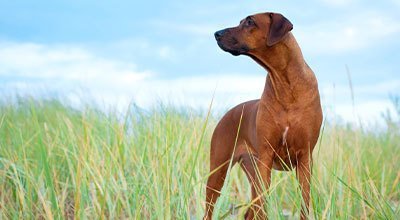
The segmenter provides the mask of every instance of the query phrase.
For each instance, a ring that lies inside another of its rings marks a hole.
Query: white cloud
[[[232,107],[242,102],[260,98],[265,82],[265,76],[247,76],[243,74],[228,74],[224,74],[192,77],[188,77],[166,80],[147,79],[143,81],[135,96],[135,100],[139,105],[146,106],[150,106],[159,100],[168,101],[176,105],[189,106],[196,108],[207,108],[213,97],[213,91],[215,93],[213,109],[221,111]],[[392,92],[398,92],[400,85],[400,81],[388,81],[378,83],[374,85],[358,85],[354,86],[355,93],[355,103],[354,108],[351,101],[350,90],[347,85],[338,85],[333,92],[330,85],[322,85],[320,89],[323,97],[322,103],[327,115],[324,116],[331,119],[336,114],[347,122],[357,124],[361,121],[363,123],[372,123],[382,119],[381,114],[387,110],[393,113],[395,112],[392,104],[386,96]],[[384,98],[377,97],[372,99],[371,96],[383,96]]]
[[[391,80],[389,81],[384,81],[373,84],[359,85],[353,85],[354,100],[352,100],[350,88],[348,85],[338,85],[334,86],[326,85],[321,85],[320,90],[322,98],[322,102],[326,109],[327,117],[331,119],[336,115],[340,116],[345,121],[357,124],[362,123],[373,123],[381,120],[383,112],[389,111],[392,115],[396,115],[394,107],[389,98],[389,94],[400,95],[399,91],[400,87],[400,80]]]
[[[77,98],[94,98],[100,103],[115,106],[126,106],[132,99],[140,106],[148,107],[161,100],[178,105],[188,105],[194,107],[207,107],[213,96],[214,89],[216,91],[216,106],[224,108],[246,100],[259,97],[264,84],[264,76],[256,77],[245,77],[233,74],[229,74],[168,79],[158,79],[155,73],[148,71],[137,71],[135,65],[117,60],[111,60],[96,56],[93,52],[73,45],[57,45],[53,46],[29,43],[0,42],[0,82],[3,91],[14,91],[24,94],[32,94],[36,92],[49,92],[65,93],[73,100]],[[158,51],[165,56],[171,56],[171,52],[167,46]]]
[[[400,80],[394,79],[395,80],[390,80],[378,82],[371,84],[357,85],[353,85],[353,91],[356,97],[356,102],[358,98],[366,98],[374,96],[386,97],[393,93],[398,93],[400,90]],[[351,90],[349,85],[336,85],[333,87],[326,84],[321,86],[321,92],[324,96],[330,98],[328,99],[333,99],[333,97],[342,97],[340,98],[347,97],[350,101],[351,95]]]
[[[218,108],[226,108],[244,101],[260,97],[265,81],[265,76],[249,76],[249,77],[232,74],[220,74],[218,75],[199,76],[193,77],[188,77],[165,80],[150,79],[141,84],[140,94],[136,101],[143,105],[150,105],[159,99],[162,100],[167,100],[178,105],[188,105],[194,107],[207,107],[213,97],[214,90],[215,92],[215,106]]]
[[[353,123],[357,125],[366,125],[373,124],[377,122],[381,122],[382,118],[382,114],[388,111],[392,114],[391,115],[396,117],[396,112],[392,103],[388,100],[369,100],[357,104],[354,106],[351,104],[344,104],[342,103],[332,107],[326,111],[328,115],[326,116],[331,119],[334,114],[340,116],[344,121]]]
[[[61,46],[48,46],[39,44],[27,43],[18,43],[2,42],[0,45],[0,76],[12,78],[18,78],[42,80],[48,80],[67,81],[73,83],[78,83],[110,84],[127,84],[139,81],[153,74],[148,71],[137,71],[135,66],[132,64],[115,60],[105,59],[97,56],[87,50],[74,46],[65,45]]]
[[[371,47],[375,45],[380,45],[382,42],[391,37],[400,35],[400,20],[387,15],[374,13],[363,13],[353,16],[346,16],[334,21],[320,21],[316,23],[305,26],[301,26],[295,30],[298,39],[303,48],[304,48],[310,53],[323,54],[327,54],[347,52]]]
[[[110,106],[123,111],[132,100],[141,107],[149,107],[161,101],[181,106],[190,106],[196,108],[207,108],[211,101],[215,90],[214,103],[214,109],[223,110],[245,101],[260,98],[266,80],[264,75],[259,76],[230,73],[167,79],[159,79],[156,74],[149,71],[137,71],[133,64],[120,61],[101,58],[90,51],[76,46],[52,46],[24,43],[4,43],[0,44],[0,78],[1,90],[33,95],[31,93],[52,91],[64,95],[74,102],[80,99],[93,99],[104,107]],[[364,119],[379,118],[382,111],[390,108],[390,102],[386,100],[365,100],[357,101],[359,97],[366,97],[376,95],[386,95],[400,88],[400,81],[396,80],[370,85],[356,85],[354,89],[356,96],[355,108],[351,105],[348,85],[338,85],[334,90],[328,85],[322,85],[320,89],[325,107],[329,109],[328,113],[336,112],[347,121],[355,122],[358,117]],[[334,97],[348,97],[344,100]]]

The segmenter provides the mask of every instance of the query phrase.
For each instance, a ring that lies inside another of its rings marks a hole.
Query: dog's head
[[[289,20],[279,13],[269,13],[262,13],[249,16],[242,20],[238,26],[221,30],[215,33],[215,37],[220,48],[225,51],[230,53],[236,56],[242,54],[247,54],[255,50],[273,46],[281,41],[289,31],[293,30],[293,25]]]

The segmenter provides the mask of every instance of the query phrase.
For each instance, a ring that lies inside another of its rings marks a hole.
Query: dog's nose
[[[214,35],[216,40],[219,41],[223,35],[225,31],[226,30],[222,30],[215,32],[215,34]]]

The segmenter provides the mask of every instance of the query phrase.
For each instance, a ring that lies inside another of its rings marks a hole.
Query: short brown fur
[[[206,211],[204,219],[211,219],[215,203],[220,194],[227,172],[230,159],[233,158],[232,164],[239,163],[246,174],[252,186],[252,205],[245,214],[245,219],[267,219],[267,214],[263,207],[265,202],[262,195],[269,188],[272,168],[279,170],[288,170],[295,169],[302,192],[303,206],[300,219],[306,219],[308,214],[310,197],[310,187],[312,156],[312,152],[318,139],[322,120],[322,113],[317,81],[313,72],[304,60],[302,53],[291,31],[293,26],[285,17],[277,13],[260,13],[248,17],[240,22],[239,26],[222,30],[215,33],[218,44],[223,50],[234,55],[247,55],[268,71],[264,89],[260,99],[241,103],[226,113],[215,128],[211,141],[210,158],[210,175],[207,182],[206,193]],[[235,148],[235,142],[239,126],[239,131]]]

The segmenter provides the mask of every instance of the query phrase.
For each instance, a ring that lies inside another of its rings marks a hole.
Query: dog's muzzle
[[[237,56],[246,52],[247,52],[247,47],[243,46],[241,46],[236,38],[232,36],[231,37],[232,33],[230,30],[232,28],[228,28],[215,32],[215,34],[214,35],[218,45],[223,51],[230,53],[235,56]]]
[[[223,30],[222,30],[215,32],[214,36],[216,37],[214,38],[218,41],[220,41],[222,37],[226,31],[225,29]]]

